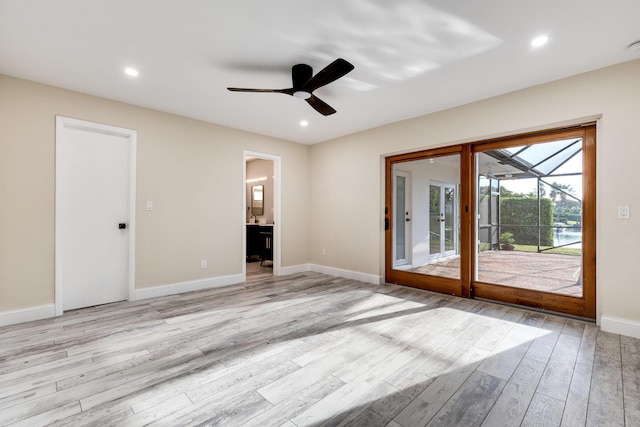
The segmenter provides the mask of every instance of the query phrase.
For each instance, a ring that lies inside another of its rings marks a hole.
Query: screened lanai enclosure
[[[475,233],[477,241],[473,274],[476,281],[580,297],[582,293],[581,277],[582,222],[582,137],[485,151],[475,153],[476,216]],[[456,154],[429,159],[422,159],[394,165],[394,268],[420,274],[455,279],[460,279],[460,156]]]
[[[581,296],[582,202],[582,138],[571,139],[488,151],[477,154],[478,175],[477,206],[478,217],[477,221],[478,253],[476,267],[478,280],[499,284]]]

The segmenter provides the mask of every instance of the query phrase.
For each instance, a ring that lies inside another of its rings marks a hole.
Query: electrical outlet
[[[618,208],[618,219],[629,219],[630,217],[630,209],[628,205],[619,205]]]
[[[203,260],[205,259],[201,260],[201,267],[202,269],[206,269],[207,267],[207,260]]]
[[[322,256],[326,256],[326,249],[324,248],[321,249],[321,254]]]

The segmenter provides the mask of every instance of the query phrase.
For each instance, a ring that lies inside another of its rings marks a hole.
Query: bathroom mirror
[[[264,215],[264,185],[255,185],[251,187],[251,212],[252,216],[260,216]]]

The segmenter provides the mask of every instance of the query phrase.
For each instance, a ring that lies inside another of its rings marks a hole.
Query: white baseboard
[[[241,274],[222,276],[199,280],[184,282],[153,287],[136,289],[135,292],[135,300],[139,300],[159,297],[200,290],[220,287],[243,283],[245,280],[245,276]]]
[[[15,324],[38,320],[55,317],[55,305],[53,304],[44,305],[11,311],[0,312],[0,327]]]
[[[342,269],[326,266],[321,265],[311,264],[311,271],[341,277],[357,280],[363,282],[377,285],[382,283],[382,277],[378,275],[374,275],[348,270]]]
[[[279,270],[279,274],[282,275],[288,275],[295,274],[312,271],[311,264],[302,264],[298,265],[285,267],[281,267]]]
[[[279,270],[281,275],[287,275],[301,273],[310,271],[320,273],[352,279],[372,284],[383,284],[381,276],[367,274],[359,272],[314,264],[301,264],[295,266],[283,267]]]
[[[637,322],[603,315],[601,317],[600,326],[602,331],[614,333],[631,337],[636,338],[640,338],[640,322]]]

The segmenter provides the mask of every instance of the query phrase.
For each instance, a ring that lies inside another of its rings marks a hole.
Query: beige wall
[[[457,108],[392,124],[311,147],[312,231],[311,229],[310,262],[375,275],[383,275],[383,182],[382,158],[388,154],[478,140],[490,137],[578,122],[587,118],[601,117],[598,126],[597,157],[597,301],[599,314],[640,322],[640,285],[636,266],[640,251],[640,190],[637,165],[640,158],[640,132],[636,129],[640,107],[640,60],[623,64],[489,99]],[[617,220],[617,205],[631,205],[631,220]],[[321,248],[326,248],[327,256],[321,256]]]
[[[55,116],[59,115],[136,130],[138,135],[137,156],[137,195],[136,288],[142,288],[242,273],[242,235],[244,216],[242,209],[243,149],[278,155],[282,157],[282,267],[308,263],[307,251],[308,223],[303,220],[309,205],[309,147],[103,99],[0,75],[0,312],[54,303],[54,220]],[[154,200],[154,211],[144,209],[146,200]],[[208,259],[208,269],[200,269],[200,259]]]
[[[138,130],[136,286],[142,288],[242,272],[242,149],[282,155],[282,267],[310,263],[372,275],[383,274],[383,159],[384,155],[551,127],[599,117],[597,151],[597,259],[598,314],[639,322],[640,283],[635,268],[640,240],[639,212],[640,192],[636,162],[640,155],[640,136],[635,127],[640,106],[640,61],[635,61],[379,128],[308,147],[8,77],[0,76],[0,297],[0,312],[53,303],[54,251],[54,146],[55,116],[60,115]],[[616,219],[617,204],[631,205],[631,220]],[[145,200],[154,200],[154,211],[144,211]],[[210,268],[201,271],[199,262],[206,257]]]

